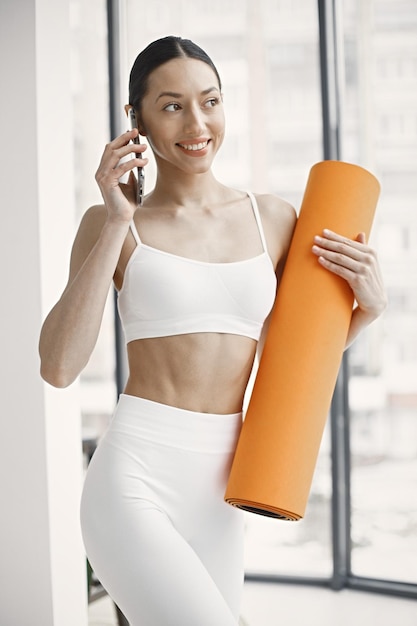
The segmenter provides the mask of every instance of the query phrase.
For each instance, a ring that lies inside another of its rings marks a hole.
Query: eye
[[[176,103],[171,103],[164,106],[163,110],[170,112],[174,112],[179,110],[180,109],[180,105]]]
[[[205,102],[205,106],[210,108],[213,107],[214,107],[220,103],[220,98],[216,97],[212,97],[214,98],[211,98]]]

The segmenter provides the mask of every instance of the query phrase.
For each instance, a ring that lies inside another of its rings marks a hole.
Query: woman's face
[[[217,78],[212,68],[203,61],[187,58],[178,58],[165,63],[150,74],[147,93],[142,101],[140,119],[141,132],[146,136],[154,153],[159,166],[170,165],[187,173],[202,173],[208,170],[223,140],[225,127],[223,104]]]

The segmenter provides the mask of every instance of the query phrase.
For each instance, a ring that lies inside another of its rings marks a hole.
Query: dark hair
[[[221,80],[215,65],[205,51],[196,44],[190,40],[175,36],[169,36],[156,40],[147,46],[137,57],[133,65],[130,73],[129,88],[129,102],[136,111],[140,111],[141,103],[143,98],[146,94],[148,86],[148,80],[151,73],[161,65],[173,59],[177,58],[186,57],[203,61],[212,68],[216,76],[221,90]]]

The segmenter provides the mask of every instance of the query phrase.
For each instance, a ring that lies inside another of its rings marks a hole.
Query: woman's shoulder
[[[259,209],[270,255],[273,260],[278,272],[281,273],[281,267],[285,260],[293,234],[297,218],[296,212],[293,206],[285,200],[273,194],[255,194],[256,201]]]
[[[101,229],[106,219],[107,215],[107,210],[104,204],[97,204],[89,207],[84,213],[81,218],[80,227],[87,229],[93,229],[91,230]]]
[[[280,234],[284,239],[291,238],[297,219],[296,209],[287,201],[273,194],[254,194],[255,196],[264,227],[266,232],[270,232],[276,234]]]
[[[274,194],[254,194],[260,211],[262,215],[270,219],[287,220],[290,222],[294,223],[297,219],[295,208],[288,202],[284,199]]]
[[[73,256],[80,256],[85,258],[98,240],[106,219],[107,213],[107,208],[103,205],[93,205],[85,211],[81,218],[75,238],[73,246]]]
[[[95,242],[99,236],[107,217],[107,210],[104,204],[102,205],[97,204],[89,207],[82,216],[79,225],[77,235],[77,239],[81,238],[87,241],[91,241]]]

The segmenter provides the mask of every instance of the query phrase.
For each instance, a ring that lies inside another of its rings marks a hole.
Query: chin
[[[178,168],[185,173],[190,174],[203,174],[210,171],[213,163],[213,159],[211,158],[209,159],[201,159],[201,161],[194,160],[194,162],[187,164],[182,163],[178,164]]]
[[[211,171],[211,164],[209,165],[204,167],[202,166],[198,168],[193,168],[191,172],[191,169],[189,172],[190,174],[201,175],[205,174]]]

